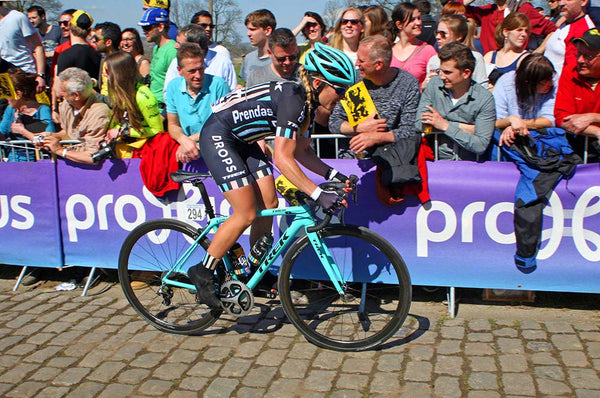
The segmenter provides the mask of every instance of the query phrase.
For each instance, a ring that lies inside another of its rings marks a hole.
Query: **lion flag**
[[[345,98],[340,101],[348,117],[349,126],[354,127],[367,118],[372,114],[377,114],[377,111],[373,101],[363,81],[361,81],[348,89],[345,95]]]
[[[17,97],[12,81],[8,73],[0,73],[0,99],[16,99]]]

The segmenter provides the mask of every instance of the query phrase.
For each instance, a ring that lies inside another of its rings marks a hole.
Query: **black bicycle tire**
[[[202,307],[195,302],[196,308],[193,313],[198,312],[198,319],[185,324],[177,324],[161,319],[158,315],[162,313],[168,314],[170,311],[163,309],[158,313],[149,309],[149,305],[143,303],[141,299],[142,294],[133,289],[131,285],[130,269],[131,253],[135,246],[151,232],[161,230],[169,230],[178,232],[195,240],[198,235],[198,229],[184,222],[174,219],[156,219],[141,224],[131,231],[123,243],[119,256],[118,277],[125,296],[132,307],[140,316],[160,331],[176,334],[191,335],[198,334],[213,324],[218,319],[222,312],[221,310],[210,310]],[[193,308],[195,297],[190,291],[181,289],[181,297],[189,298],[188,308]],[[146,297],[156,305],[155,300],[159,299],[155,291],[149,290]],[[205,237],[200,241],[200,245],[205,251],[211,242]],[[157,269],[153,269],[149,267],[147,271],[156,273],[166,271],[169,267],[165,267]],[[169,250],[165,247],[160,247],[162,254]],[[149,285],[147,289],[156,289],[156,286]],[[154,297],[150,294],[154,292]]]
[[[315,321],[312,316],[306,323],[302,318],[301,312],[311,312],[296,308],[293,302],[291,283],[294,279],[290,277],[295,263],[300,257],[304,250],[313,251],[307,235],[303,235],[293,243],[283,258],[279,274],[279,294],[283,309],[288,319],[305,337],[311,343],[323,348],[340,351],[359,351],[376,347],[394,335],[403,324],[408,314],[412,296],[412,289],[410,276],[403,259],[395,248],[385,239],[371,230],[360,226],[342,225],[331,225],[318,232],[323,239],[338,236],[346,236],[365,241],[381,252],[389,261],[398,278],[398,304],[388,321],[381,322],[386,325],[379,331],[368,337],[356,340],[344,340],[327,336],[313,328],[309,323],[320,324],[319,320]],[[323,320],[331,317],[322,316]],[[332,293],[337,295],[337,291]]]

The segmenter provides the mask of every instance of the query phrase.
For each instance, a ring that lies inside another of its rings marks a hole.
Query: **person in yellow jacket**
[[[120,51],[108,56],[104,62],[104,72],[107,76],[109,98],[112,104],[111,118],[108,131],[106,135],[107,141],[117,140],[115,153],[117,157],[122,158],[135,157],[134,152],[142,147],[146,141],[164,130],[163,122],[157,100],[148,87],[142,84],[135,59],[128,53]]]

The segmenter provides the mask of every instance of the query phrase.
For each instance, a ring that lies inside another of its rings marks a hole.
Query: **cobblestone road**
[[[322,397],[463,397],[467,398],[522,397],[600,397],[600,310],[574,311],[482,306],[463,307],[455,319],[448,319],[442,304],[414,303],[404,328],[380,350],[357,353],[341,353],[322,350],[310,344],[285,320],[278,302],[260,299],[256,314],[237,320],[226,319],[217,323],[203,336],[187,337],[161,333],[145,323],[129,307],[118,285],[96,296],[80,297],[81,291],[55,292],[52,286],[43,285],[34,290],[21,287],[18,292],[11,292],[14,280],[0,280],[0,397],[198,397],[290,397],[295,396]]]

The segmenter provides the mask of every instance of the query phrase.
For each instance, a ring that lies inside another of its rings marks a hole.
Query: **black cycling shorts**
[[[272,169],[265,154],[257,143],[248,143],[241,140],[237,137],[213,115],[207,121],[202,130],[199,141],[201,151],[205,162],[208,167],[213,178],[222,192],[243,187],[251,184],[256,180],[272,174]]]

